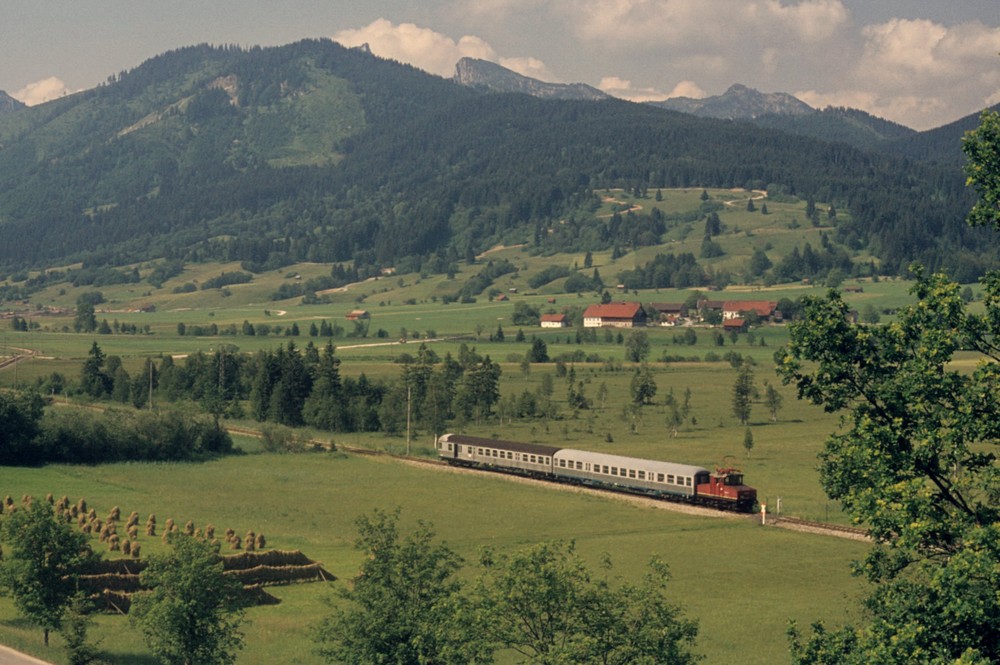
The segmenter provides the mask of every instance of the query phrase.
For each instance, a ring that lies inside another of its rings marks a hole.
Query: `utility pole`
[[[149,373],[148,400],[148,405],[149,411],[153,411],[153,363],[151,358],[147,358]]]
[[[411,426],[411,388],[408,384],[407,389],[407,423],[406,446],[406,455],[410,456]]]

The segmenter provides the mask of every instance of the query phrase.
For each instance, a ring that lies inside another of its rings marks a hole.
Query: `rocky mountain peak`
[[[581,83],[567,84],[549,83],[521,75],[493,62],[467,57],[463,57],[456,65],[456,72],[453,78],[457,83],[465,86],[483,88],[497,92],[520,93],[542,98],[555,99],[587,99],[591,100],[604,99],[608,95],[597,89]]]

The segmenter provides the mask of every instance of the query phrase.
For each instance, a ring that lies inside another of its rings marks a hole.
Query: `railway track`
[[[548,488],[585,494],[600,494],[606,497],[648,507],[701,516],[759,521],[759,515],[738,513],[637,495],[605,489],[561,483],[513,475],[489,470],[454,466],[438,459],[397,455],[387,452],[349,446],[337,445],[336,450],[350,454],[390,458],[403,463],[455,473],[476,474]],[[870,538],[866,530],[860,528],[780,516],[768,516],[766,526],[835,537],[868,542]],[[231,432],[260,438],[262,434],[258,431],[243,427],[231,426],[226,429]],[[330,443],[312,438],[308,443],[330,450]]]
[[[872,541],[867,530],[855,527],[811,521],[792,517],[770,517],[771,525],[792,530],[814,533],[861,541]]]

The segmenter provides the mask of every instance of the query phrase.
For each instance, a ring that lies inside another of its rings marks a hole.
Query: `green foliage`
[[[254,276],[249,273],[240,271],[234,271],[232,272],[224,272],[217,276],[206,280],[202,283],[201,288],[203,290],[220,288],[231,285],[238,284],[245,284],[251,282]]]
[[[61,632],[64,639],[68,665],[87,665],[98,660],[99,652],[95,645],[88,643],[87,634],[91,621],[88,612],[92,609],[83,593],[76,593],[68,606],[64,616]]]
[[[986,307],[984,315],[968,311],[957,286],[942,275],[925,276],[915,267],[919,279],[913,291],[918,303],[902,310],[894,324],[857,326],[847,320],[847,306],[835,291],[824,299],[808,299],[804,321],[792,325],[790,345],[776,356],[783,380],[796,385],[799,396],[832,411],[846,411],[849,417],[847,430],[829,437],[822,455],[821,478],[828,496],[841,502],[855,521],[867,525],[876,544],[859,569],[875,587],[864,603],[870,617],[866,625],[829,632],[818,626],[806,643],[793,632],[793,655],[798,663],[832,662],[833,650],[846,650],[835,662],[935,663],[996,661],[1000,656],[1000,601],[995,592],[1000,586],[1000,512],[996,498],[1000,493],[996,449],[1000,436],[1000,354],[994,342],[1000,330],[1000,274],[985,279]],[[969,373],[950,366],[959,351],[974,351],[982,361]]]
[[[240,628],[244,615],[241,583],[234,577],[225,575],[217,550],[210,543],[177,532],[170,539],[171,552],[148,557],[148,567],[139,575],[143,586],[149,590],[134,595],[129,619],[142,633],[151,651],[165,663],[180,665],[222,665],[235,662],[238,650],[242,648],[243,638]]]
[[[678,255],[658,253],[653,260],[633,270],[622,272],[619,276],[619,281],[628,289],[667,288],[686,288],[702,286],[708,283],[706,274],[693,255],[689,253],[683,253]]]
[[[754,388],[752,367],[746,363],[740,363],[737,367],[737,376],[732,388],[732,412],[742,426],[749,422],[752,407]]]
[[[93,559],[86,536],[61,520],[48,502],[35,498],[30,503],[5,516],[0,524],[5,545],[4,554],[0,562],[0,588],[12,597],[17,608],[31,623],[43,629],[47,646],[49,631],[60,629],[64,614],[76,591],[76,580],[84,565]]]
[[[625,341],[625,356],[627,360],[634,362],[640,362],[646,359],[650,350],[649,334],[641,330],[635,330],[630,332]]]
[[[963,149],[968,159],[965,168],[967,183],[976,189],[979,199],[968,217],[971,225],[991,226],[1000,231],[1000,114],[995,111],[984,111],[980,118],[980,125],[976,130],[967,134],[963,140]]]
[[[35,442],[43,412],[43,401],[37,393],[16,393],[0,392],[0,466],[31,465],[42,463],[45,457],[37,447]]]
[[[657,391],[657,385],[648,365],[644,365],[637,369],[630,383],[630,394],[633,403],[640,405],[651,404]]]
[[[685,619],[679,606],[669,602],[665,590],[669,576],[666,565],[654,558],[642,583],[635,584],[594,577],[581,560],[573,543],[544,543],[500,558],[488,550],[482,560],[484,571],[476,590],[484,619],[478,624],[487,641],[512,650],[531,662],[550,664],[614,664],[693,663],[700,659],[690,651],[698,630],[696,621]]]
[[[348,587],[339,592],[348,605],[335,607],[332,612],[317,628],[315,637],[321,654],[327,661],[363,665],[393,663],[398,665],[449,664],[461,665],[493,661],[483,639],[474,631],[467,602],[461,596],[462,585],[457,576],[462,560],[446,545],[434,543],[434,532],[422,521],[411,534],[401,537],[398,531],[399,510],[389,513],[377,510],[356,520],[358,535],[354,547],[365,555],[361,568]]]

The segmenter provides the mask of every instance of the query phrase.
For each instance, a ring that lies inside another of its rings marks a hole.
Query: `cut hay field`
[[[734,652],[746,663],[774,663],[786,660],[785,625],[790,618],[805,624],[821,617],[842,620],[858,594],[858,584],[848,573],[849,561],[862,555],[866,546],[857,542],[762,527],[747,518],[706,518],[639,506],[617,499],[513,482],[502,477],[465,475],[432,468],[417,467],[389,459],[316,453],[299,455],[250,455],[201,464],[132,464],[85,467],[54,466],[41,469],[0,469],[0,485],[5,493],[83,497],[102,514],[117,504],[124,512],[155,513],[161,525],[166,518],[265,533],[270,547],[302,550],[343,580],[354,574],[361,560],[352,546],[354,518],[375,508],[401,508],[404,529],[419,520],[433,522],[438,535],[467,560],[465,575],[474,576],[478,550],[488,545],[502,551],[546,540],[574,540],[595,571],[601,554],[610,554],[617,574],[635,580],[651,555],[660,554],[669,564],[673,577],[669,592],[701,626],[698,647],[708,663],[730,662]],[[282,605],[251,609],[246,647],[238,663],[319,663],[310,640],[310,627],[326,612],[323,600],[333,593],[323,584],[274,587]],[[101,616],[92,634],[112,663],[151,663],[138,636],[121,616]],[[0,600],[0,640],[54,662],[63,662],[58,636],[47,651],[41,644],[41,634],[17,619],[8,599]],[[139,537],[146,553],[162,546],[157,538]]]

